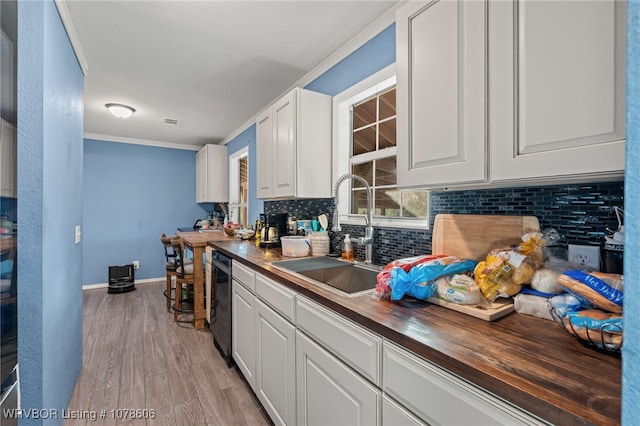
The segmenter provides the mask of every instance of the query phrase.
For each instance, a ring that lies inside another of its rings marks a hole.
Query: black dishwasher
[[[213,301],[211,311],[211,318],[210,329],[214,338],[214,344],[230,368],[234,365],[231,346],[232,340],[232,323],[231,319],[232,301],[232,288],[231,259],[218,251],[214,251],[212,261],[212,285]]]

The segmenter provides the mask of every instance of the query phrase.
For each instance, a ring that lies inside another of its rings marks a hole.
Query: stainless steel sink
[[[371,291],[375,288],[380,268],[374,266],[343,261],[337,258],[321,257],[314,257],[291,260],[284,260],[271,262],[272,266],[303,277],[315,283],[323,284],[348,296],[354,296]]]

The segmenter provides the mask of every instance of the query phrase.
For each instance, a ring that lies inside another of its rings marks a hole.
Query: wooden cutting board
[[[435,217],[432,235],[432,254],[443,254],[472,259],[479,261],[484,260],[488,252],[493,249],[518,244],[521,240],[522,235],[528,232],[536,232],[540,230],[538,218],[534,216],[471,215],[440,214]],[[487,308],[479,308],[456,304],[433,297],[428,299],[429,302],[488,321],[492,321],[514,311],[514,305],[512,300],[499,298]]]
[[[534,216],[471,215],[439,214],[435,217],[432,235],[432,254],[446,254],[464,258],[469,258],[479,261],[485,259],[487,253],[493,249],[518,244],[525,233],[539,231],[539,220]]]

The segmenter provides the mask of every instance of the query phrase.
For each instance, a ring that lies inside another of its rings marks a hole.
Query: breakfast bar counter
[[[193,252],[194,278],[194,329],[200,329],[204,328],[206,315],[204,303],[204,296],[203,291],[204,287],[203,258],[204,250],[208,243],[218,241],[233,240],[233,238],[226,235],[224,231],[220,230],[213,230],[209,231],[178,232],[186,247]]]
[[[313,284],[297,276],[273,267],[270,262],[283,259],[280,249],[263,249],[256,247],[255,241],[226,240],[210,241],[210,245],[233,259],[317,302],[475,385],[515,405],[552,424],[564,425],[577,424],[613,425],[621,423],[621,360],[619,355],[601,352],[582,344],[554,322],[514,312],[492,322],[477,319],[427,302],[406,298],[400,301],[378,300],[370,294],[347,297]]]

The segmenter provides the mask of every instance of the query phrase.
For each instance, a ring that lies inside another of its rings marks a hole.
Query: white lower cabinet
[[[295,326],[290,323],[267,305],[256,298],[255,311],[256,363],[255,378],[255,391],[259,399],[275,425],[295,425]]]
[[[247,381],[255,392],[255,344],[254,331],[255,323],[254,316],[255,296],[241,284],[240,285],[234,278],[232,288],[232,340],[233,358]]]
[[[295,325],[290,322],[295,304],[295,292],[284,287],[246,267],[234,262],[232,294],[232,337],[233,357],[239,369],[255,393],[275,425],[294,425],[296,416],[295,371]]]
[[[383,348],[383,391],[430,425],[490,426],[501,425],[542,425],[547,423],[462,379],[430,362],[411,353],[406,350],[386,341]]]
[[[389,341],[331,310],[248,268],[236,268],[232,288],[233,358],[275,425],[474,425],[549,425],[541,419]],[[254,284],[250,289],[237,280],[249,285]]]
[[[380,425],[381,391],[348,367],[325,349],[301,332],[296,331],[296,342],[297,425]]]

